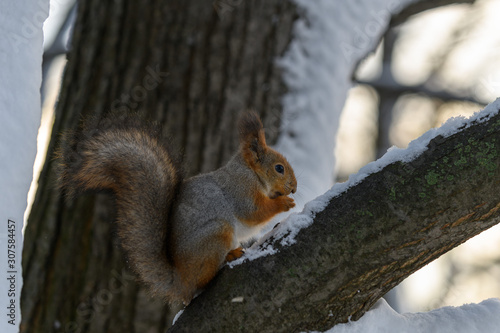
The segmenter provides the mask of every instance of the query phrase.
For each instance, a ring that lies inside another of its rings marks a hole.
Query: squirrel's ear
[[[258,163],[265,152],[266,148],[267,148],[263,126],[259,116],[253,111],[248,111],[243,113],[240,117],[238,124],[240,140],[240,144],[245,160],[251,165]]]

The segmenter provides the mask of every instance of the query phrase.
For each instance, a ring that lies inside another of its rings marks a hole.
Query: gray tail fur
[[[163,142],[160,128],[143,124],[138,118],[130,117],[125,119],[105,119],[99,122],[97,126],[88,126],[64,141],[60,152],[61,166],[60,179],[63,190],[70,199],[81,192],[90,191],[111,190],[116,197],[117,213],[117,231],[123,249],[131,266],[141,281],[147,285],[152,294],[163,297],[167,300],[171,298],[174,274],[167,252],[168,217],[182,181],[182,176],[178,161]]]

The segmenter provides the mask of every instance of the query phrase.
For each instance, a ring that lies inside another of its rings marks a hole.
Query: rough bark
[[[119,245],[113,238],[113,202],[103,195],[83,197],[73,202],[64,202],[56,186],[56,162],[53,157],[62,132],[75,128],[83,116],[103,117],[109,110],[137,110],[147,118],[161,122],[174,143],[184,152],[184,164],[189,174],[215,169],[227,160],[238,145],[234,122],[241,109],[254,108],[260,112],[267,127],[278,127],[280,111],[279,99],[284,90],[275,61],[286,48],[296,14],[292,3],[279,1],[251,1],[231,2],[232,6],[215,10],[212,2],[192,1],[110,1],[91,0],[80,2],[72,43],[74,47],[70,54],[59,101],[47,160],[40,178],[38,192],[27,227],[23,255],[24,285],[21,302],[23,318],[21,332],[159,332],[169,327],[168,310],[159,300],[150,299],[127,269]]]
[[[497,193],[500,179],[500,114],[485,123],[477,123],[447,138],[438,137],[430,142],[426,151],[410,163],[397,162],[389,165],[331,200],[326,208],[315,216],[314,223],[296,236],[296,243],[286,247],[280,246],[280,239],[270,239],[263,247],[271,245],[280,251],[276,255],[260,258],[232,268],[224,268],[208,289],[190,304],[169,332],[225,332],[296,332],[312,330],[324,331],[338,323],[359,319],[378,299],[412,273],[464,241],[500,222],[500,198]],[[242,302],[232,303],[236,297],[243,298]]]

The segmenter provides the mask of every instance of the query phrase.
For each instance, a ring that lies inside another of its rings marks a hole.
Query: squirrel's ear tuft
[[[253,111],[247,111],[242,113],[239,119],[238,125],[240,140],[240,145],[246,161],[251,165],[258,163],[267,146],[266,144],[264,131],[262,123],[257,113]]]
[[[265,145],[265,138],[262,123],[258,115],[255,111],[246,111],[241,114],[239,120],[238,125],[239,129],[240,141],[242,143],[246,143],[251,140],[255,139],[259,140],[261,144]]]

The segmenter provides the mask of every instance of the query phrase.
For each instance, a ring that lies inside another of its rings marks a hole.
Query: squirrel
[[[288,211],[296,205],[289,195],[296,192],[297,182],[292,168],[284,156],[267,145],[261,120],[255,112],[249,111],[241,114],[238,122],[239,136],[239,149],[226,165],[212,172],[184,179],[180,163],[162,137],[160,128],[144,123],[136,117],[106,117],[96,126],[86,126],[68,140],[64,141],[60,152],[61,166],[60,180],[62,189],[69,199],[83,192],[107,190],[114,194],[116,203],[116,228],[120,243],[131,268],[150,291],[151,295],[161,297],[165,302],[189,304],[193,297],[208,284],[225,262],[240,258],[244,252],[241,244],[251,238],[276,214]]]

